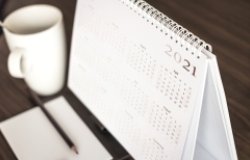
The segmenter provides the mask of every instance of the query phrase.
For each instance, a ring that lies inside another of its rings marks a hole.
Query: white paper
[[[170,31],[155,21],[147,14],[135,6],[128,0],[80,0],[77,5],[70,62],[69,81],[69,87],[74,93],[92,112],[128,151],[136,160],[146,160],[150,159],[159,160],[172,160],[181,159],[190,126],[192,120],[196,120],[195,130],[198,131],[198,124],[199,114],[195,114],[201,110],[202,97],[207,67],[207,57],[193,47],[178,38]],[[194,152],[196,132],[192,144]],[[180,42],[184,45],[182,48]],[[164,35],[167,31],[168,35]],[[197,117],[193,119],[193,115]]]
[[[112,157],[98,140],[88,128],[82,121],[63,97],[60,97],[47,103],[46,102],[46,107],[51,114],[76,146],[79,152],[79,155],[75,155],[57,132],[44,114],[40,109],[41,108],[36,107],[14,117],[1,123],[0,126],[1,130],[10,146],[13,150],[18,159],[23,160],[91,160],[111,160]]]
[[[199,129],[197,141],[197,145],[195,153],[195,158],[193,159],[199,160],[201,156],[205,159],[233,160],[237,160],[237,156],[235,148],[234,140],[233,140],[231,127],[224,91],[218,69],[217,62],[214,56],[209,62],[208,71],[205,88],[203,104],[202,105],[202,111],[201,113]]]

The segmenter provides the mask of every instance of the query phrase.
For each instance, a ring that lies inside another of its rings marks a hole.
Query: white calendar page
[[[199,120],[199,113],[201,108],[202,98],[207,68],[207,57],[184,41],[177,38],[166,28],[154,20],[148,15],[125,0],[79,0],[77,5],[70,62],[69,79],[69,87],[76,95],[105,126],[128,151],[135,159],[144,160],[181,159],[190,126],[193,121]]]

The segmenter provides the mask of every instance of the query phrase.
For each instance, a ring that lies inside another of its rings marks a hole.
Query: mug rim
[[[7,27],[3,28],[4,33],[5,32],[7,32],[14,35],[21,36],[29,36],[33,35],[40,34],[47,31],[52,29],[53,28],[57,25],[58,25],[61,20],[62,22],[63,16],[63,14],[61,10],[57,7],[52,5],[46,4],[34,4],[32,5],[28,5],[17,9],[13,11],[4,19],[3,24],[6,24],[10,18],[22,11],[28,9],[35,7],[43,7],[50,8],[57,12],[58,13],[58,17],[53,24],[46,28],[42,30],[36,32],[30,33],[22,33],[14,32],[6,28]]]

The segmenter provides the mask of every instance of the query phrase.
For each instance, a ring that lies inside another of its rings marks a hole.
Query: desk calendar
[[[211,46],[144,1],[140,0],[79,0],[77,5],[69,70],[69,87],[74,93],[103,124],[109,131],[124,147],[135,160],[177,160],[206,159],[233,160],[237,159],[225,96],[215,55],[211,53]]]

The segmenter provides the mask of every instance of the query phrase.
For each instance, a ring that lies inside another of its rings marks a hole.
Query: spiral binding
[[[185,41],[189,43],[192,46],[199,50],[200,50],[204,49],[209,51],[212,52],[212,46],[201,39],[197,36],[192,33],[185,28],[180,25],[176,22],[152,6],[148,3],[143,0],[124,0],[126,1],[130,2],[129,3],[134,5],[134,7],[140,8],[140,9],[152,18],[161,24],[166,27],[173,32],[174,32],[174,34],[179,36],[180,39]],[[169,38],[173,39],[173,35]]]

